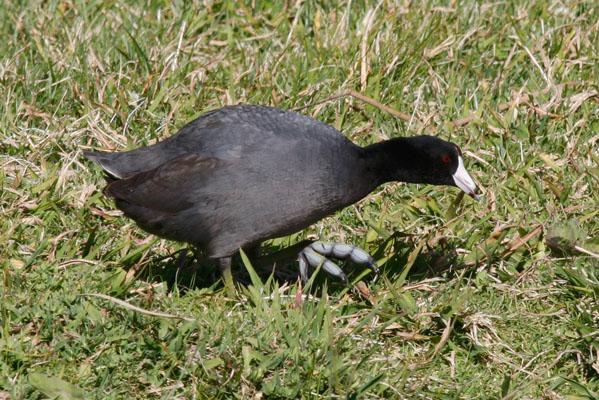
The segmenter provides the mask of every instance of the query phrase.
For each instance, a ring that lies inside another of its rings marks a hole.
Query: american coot
[[[146,231],[164,238],[193,244],[212,258],[217,258],[228,289],[232,288],[230,268],[232,255],[240,249],[253,249],[266,239],[284,236],[298,231],[332,213],[358,201],[382,183],[393,181],[456,186],[476,198],[477,187],[465,169],[460,149],[456,145],[431,136],[396,138],[360,148],[334,128],[318,120],[293,112],[265,106],[240,105],[226,107],[208,112],[186,125],[176,134],[154,145],[120,153],[85,152],[86,157],[102,166],[108,175],[104,195],[115,199],[116,206]],[[347,281],[342,269],[324,257],[349,258],[355,262],[365,264],[377,272],[373,258],[364,251],[354,246],[316,242],[300,244],[299,261],[301,277],[307,279],[307,266],[315,267],[322,263],[324,270]]]

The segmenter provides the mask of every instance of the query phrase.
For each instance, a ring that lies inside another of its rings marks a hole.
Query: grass
[[[24,2],[9,0],[0,5],[0,287],[0,399],[41,398],[396,398],[599,399],[599,259],[599,111],[599,9],[593,1],[429,2],[274,2],[157,2],[67,1]],[[204,265],[177,272],[175,251],[185,246],[147,236],[101,195],[101,171],[82,158],[82,149],[125,150],[163,139],[206,110],[237,103],[259,103],[290,109],[307,106],[301,111],[334,125],[357,143],[367,144],[389,137],[430,133],[461,145],[468,169],[484,190],[484,199],[476,203],[453,188],[388,184],[358,203],[289,238],[277,239],[266,245],[274,249],[310,236],[362,245],[382,263],[382,274],[374,282],[357,267],[349,279],[367,283],[363,293],[319,274],[309,289],[296,284],[293,265],[278,269],[273,277],[237,260],[238,298],[225,297],[215,269]],[[332,96],[349,89],[410,116],[407,122],[356,98]],[[104,299],[81,295],[91,293],[107,295],[144,309],[185,317],[189,320],[150,316]]]

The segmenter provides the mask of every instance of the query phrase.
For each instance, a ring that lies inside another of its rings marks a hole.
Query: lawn
[[[383,0],[379,2],[289,1],[26,1],[6,0],[0,10],[0,399],[244,398],[599,399],[599,5],[592,1],[421,2]],[[226,296],[216,267],[179,258],[185,246],[143,233],[102,195],[102,171],[82,156],[83,150],[120,151],[157,142],[208,110],[239,103],[265,104],[302,112],[333,125],[361,146],[396,136],[431,134],[460,145],[468,169],[484,193],[478,202],[452,188],[396,183],[386,184],[359,202],[292,236],[266,242],[266,252],[309,238],[346,242],[363,247],[379,261],[382,271],[376,279],[364,268],[347,265],[351,288],[319,271],[306,286],[298,283],[296,262],[261,270],[236,257],[237,296]]]

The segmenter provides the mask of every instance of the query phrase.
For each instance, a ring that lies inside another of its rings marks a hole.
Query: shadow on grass
[[[136,278],[151,282],[165,282],[170,291],[176,288],[181,291],[200,289],[220,290],[223,286],[217,260],[205,257],[198,251],[192,248],[187,248],[162,257],[155,256],[136,274]],[[456,265],[457,257],[456,247],[447,240],[441,239],[434,247],[423,249],[418,255],[408,274],[408,280],[419,280],[434,277],[446,272]],[[415,248],[415,243],[404,235],[396,234],[384,241],[373,254],[375,259],[381,259],[387,254],[392,254],[379,271],[390,279],[401,274],[407,263],[409,255]],[[296,256],[291,256],[272,265],[253,265],[260,279],[264,282],[273,274],[274,279],[280,286],[284,284],[293,285],[299,280],[299,268]],[[232,260],[232,272],[236,282],[246,286],[251,284],[251,279],[238,253]],[[344,282],[321,271],[315,280],[315,286],[319,287],[327,280],[332,291],[346,287]],[[347,261],[340,264],[350,281],[361,273],[367,267]],[[273,254],[289,246],[266,245],[260,248],[259,254],[255,251],[249,252],[250,259],[263,255]],[[130,270],[138,261],[131,260],[122,266],[126,270]]]
[[[454,274],[453,268],[458,266],[458,255],[456,250],[459,245],[455,240],[446,238],[440,238],[433,246],[425,245],[423,249],[418,253],[407,275],[407,279],[416,281],[440,276],[447,273]],[[418,245],[415,238],[399,233],[391,236],[380,245],[378,249],[385,249],[384,253],[380,252],[375,253],[375,258],[380,259],[391,253],[391,255],[381,269],[381,274],[385,274],[389,279],[393,281],[395,276],[402,274],[408,263],[410,255]]]
[[[213,259],[203,256],[200,251],[192,248],[187,248],[162,257],[155,256],[137,273],[135,278],[152,282],[165,282],[170,290],[177,289],[184,292],[189,290],[202,289],[220,290],[223,286],[217,259]],[[296,256],[279,261],[274,265],[263,266],[253,265],[261,280],[266,281],[272,273],[280,286],[286,283],[290,285],[296,283],[299,276],[299,270]],[[238,252],[232,259],[232,272],[235,282],[246,286],[251,284],[250,276],[243,263]],[[261,249],[260,254],[271,254],[285,247],[265,246]],[[121,266],[126,270],[130,270],[137,263],[133,261]]]

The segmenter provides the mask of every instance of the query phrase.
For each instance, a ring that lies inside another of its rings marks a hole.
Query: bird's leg
[[[187,255],[189,251],[189,249],[187,248],[185,248],[179,251],[180,253],[178,257],[177,258],[176,264],[177,266],[177,273],[182,270],[185,263],[187,259]]]
[[[322,264],[322,268],[330,274],[343,280],[348,284],[348,280],[345,274],[339,266],[326,258],[327,256],[343,260],[348,259],[357,264],[366,265],[376,274],[378,274],[378,266],[373,257],[361,248],[351,245],[339,243],[326,243],[318,241],[310,244],[300,251],[298,257],[299,261],[300,275],[305,283],[308,279],[308,267],[315,268]]]
[[[223,257],[218,260],[220,270],[223,278],[226,291],[229,297],[234,298],[235,296],[235,291],[233,279],[231,270],[231,266],[232,258],[230,257]]]
[[[254,267],[262,267],[271,266],[279,261],[289,259],[295,259],[300,251],[314,242],[315,241],[307,239],[302,241],[288,247],[282,249],[270,254],[262,255],[258,255],[258,252],[256,248],[253,248],[252,250],[254,257],[250,256],[250,258]]]

